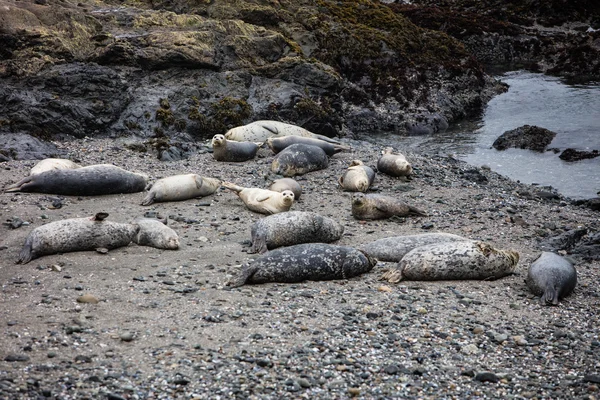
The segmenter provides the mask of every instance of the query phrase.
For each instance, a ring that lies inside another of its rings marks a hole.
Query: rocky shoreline
[[[350,215],[350,196],[337,187],[337,179],[354,158],[373,166],[381,149],[372,143],[344,139],[354,150],[333,155],[328,169],[307,174],[299,179],[305,193],[292,209],[317,212],[342,222],[346,231],[339,244],[354,246],[387,236],[438,231],[489,241],[498,247],[516,250],[522,255],[515,275],[494,281],[401,282],[394,285],[379,281],[380,274],[391,265],[380,262],[370,273],[349,280],[292,284],[248,285],[230,290],[224,284],[248,258],[250,224],[262,216],[249,212],[233,194],[223,190],[203,199],[141,207],[142,194],[60,198],[41,194],[0,194],[1,231],[0,250],[1,303],[0,397],[9,399],[58,398],[160,399],[181,398],[595,398],[600,382],[598,306],[600,302],[598,250],[577,256],[577,244],[594,246],[599,226],[598,213],[579,206],[547,189],[516,183],[485,169],[478,169],[451,158],[426,154],[406,154],[416,173],[410,182],[377,175],[375,191],[396,196],[428,212],[428,216],[382,221],[357,221]],[[109,220],[127,222],[148,212],[171,217],[171,227],[178,232],[183,247],[175,252],[133,245],[105,253],[83,252],[43,257],[23,266],[13,264],[30,229],[56,219],[92,215],[100,211],[109,212]],[[273,154],[261,148],[257,159],[243,163],[216,163],[204,144],[186,160],[159,162],[153,153],[136,151],[130,139],[84,139],[55,144],[66,156],[85,165],[106,162],[150,175],[152,180],[171,175],[192,172],[221,178],[245,186],[266,187],[272,178],[268,171]],[[524,285],[527,267],[542,249],[565,250],[576,258],[579,282],[575,292],[557,307],[543,307]],[[4,187],[26,175],[35,161],[3,162],[0,186]],[[76,301],[85,293],[100,301],[96,304]],[[10,224],[16,218],[26,223],[14,230]]]

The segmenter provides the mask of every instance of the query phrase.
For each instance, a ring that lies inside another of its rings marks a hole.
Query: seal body
[[[413,215],[424,216],[428,215],[425,212],[408,205],[393,197],[376,194],[355,193],[352,198],[352,214],[356,219],[365,220],[385,219],[394,216],[398,216],[403,217]]]
[[[229,286],[237,287],[247,283],[257,284],[271,282],[294,283],[309,280],[315,281],[341,279],[348,279],[369,271],[375,266],[376,260],[353,248],[320,243],[310,243],[291,246],[273,250],[259,257],[250,264],[244,265],[240,274],[229,282]]]
[[[557,305],[560,299],[570,294],[575,288],[577,281],[577,274],[574,265],[567,259],[551,252],[544,252],[529,266],[526,282],[529,289],[536,295],[541,295],[540,302],[545,305]]]
[[[291,190],[294,194],[294,200],[299,200],[302,193],[302,189],[299,183],[295,180],[291,178],[281,178],[276,180],[269,186],[269,190],[277,191],[278,192],[282,192],[286,190]]]
[[[283,137],[271,137],[266,140],[267,144],[272,151],[277,154],[286,148],[294,144],[305,144],[320,147],[329,157],[341,151],[350,150],[350,148],[340,145],[332,143],[319,139],[300,136],[285,136]]]
[[[142,201],[141,205],[149,205],[158,202],[180,201],[194,198],[207,196],[216,192],[221,183],[218,179],[205,177],[195,174],[185,174],[172,176],[160,179],[155,182]]]
[[[293,211],[273,215],[260,219],[252,225],[251,230],[252,245],[248,253],[263,253],[274,248],[305,243],[313,243],[318,242],[325,243],[329,243],[340,239],[344,231],[344,227],[336,221],[313,212]]]
[[[240,142],[227,140],[224,135],[218,134],[212,138],[213,158],[218,161],[233,162],[241,162],[253,159],[256,155],[259,148],[258,144],[251,142]]]
[[[298,136],[320,139],[332,143],[340,143],[336,140],[322,135],[315,134],[301,127],[294,125],[272,120],[259,120],[245,125],[233,128],[225,133],[225,137],[230,140],[240,141],[263,142],[271,137]]]
[[[366,192],[372,184],[376,175],[375,171],[370,167],[365,165],[361,160],[353,160],[351,164],[341,177],[338,180],[339,185],[346,191],[359,192]]]
[[[378,171],[390,176],[395,177],[407,176],[411,175],[413,171],[411,165],[407,160],[405,156],[399,153],[393,153],[393,149],[391,147],[387,147],[383,152],[382,156],[378,159],[377,166]]]
[[[327,168],[328,164],[328,158],[326,154],[320,147],[303,144],[292,144],[276,155],[272,162],[271,171],[276,174],[282,175],[286,177],[301,175],[313,171]]]
[[[448,233],[426,233],[411,235],[390,237],[379,239],[361,246],[359,248],[373,257],[380,261],[389,262],[398,262],[410,251],[421,246],[448,242],[469,241],[470,239],[461,236]]]
[[[486,243],[478,241],[456,241],[420,246],[408,252],[394,268],[383,274],[382,279],[395,283],[403,279],[431,281],[436,280],[472,280],[495,279],[511,274],[515,269],[519,259],[519,254],[511,250],[499,250]]]
[[[146,176],[128,171],[110,164],[100,164],[73,169],[55,169],[28,176],[19,182],[7,188],[5,192],[34,192],[63,195],[88,196],[140,192],[144,190],[147,180]]]
[[[162,249],[174,250],[178,249],[180,244],[178,235],[174,230],[167,226],[166,221],[161,221],[157,219],[149,218],[138,218],[132,223],[140,228],[132,240],[140,246],[147,246]]]
[[[47,171],[63,169],[73,169],[80,168],[81,166],[67,159],[47,158],[37,163],[30,171],[30,175],[36,175]]]
[[[235,192],[244,203],[249,210],[264,214],[274,214],[287,211],[290,209],[294,201],[294,195],[292,191],[286,190],[282,192],[278,192],[266,189],[256,188],[247,188],[241,187],[229,182],[223,182],[222,186]]]
[[[53,222],[37,227],[30,232],[20,253],[17,263],[24,264],[43,255],[89,250],[94,250],[100,248],[112,249],[129,245],[140,228],[132,224],[120,223],[103,220],[108,214],[97,214],[96,217],[68,219]]]

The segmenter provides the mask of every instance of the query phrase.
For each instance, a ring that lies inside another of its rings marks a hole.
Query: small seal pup
[[[258,144],[251,142],[228,141],[223,134],[216,134],[212,139],[213,157],[216,161],[235,162],[241,162],[250,160],[254,158],[258,152],[259,146]]]
[[[220,180],[213,178],[205,177],[195,174],[185,174],[167,177],[157,180],[152,186],[140,204],[146,206],[158,202],[182,201],[198,197],[203,197],[215,193],[221,184]]]
[[[93,217],[68,219],[51,222],[33,229],[27,237],[16,264],[25,264],[32,260],[44,255],[89,250],[94,250],[100,248],[112,249],[128,245],[133,239],[140,228],[132,224],[105,221],[108,213],[98,213]]]
[[[230,140],[240,141],[261,142],[265,142],[269,137],[295,136],[300,136],[320,139],[332,143],[339,144],[339,141],[330,138],[326,136],[315,134],[301,127],[294,125],[272,120],[260,120],[248,124],[230,129],[225,133],[225,137]]]
[[[254,223],[251,228],[251,236],[252,244],[247,253],[263,253],[267,251],[278,247],[294,245],[304,243],[329,243],[340,239],[344,231],[344,226],[331,218],[325,217],[313,212],[295,211],[284,212],[266,217],[259,220]]]
[[[73,169],[80,168],[81,166],[68,159],[51,158],[47,158],[38,162],[30,171],[30,175],[36,175],[46,171],[64,169]]]
[[[406,217],[410,215],[427,216],[425,212],[401,202],[393,197],[376,194],[355,193],[352,197],[352,214],[356,219],[363,220],[385,219],[394,216]]]
[[[50,170],[34,175],[30,175],[17,183],[6,188],[5,192],[33,192],[62,195],[86,196],[105,195],[124,193],[132,193],[144,191],[147,181],[146,175],[131,172],[110,164],[100,164],[72,169],[58,169]]]
[[[145,218],[141,217],[136,219],[131,224],[136,225],[140,228],[132,241],[141,246],[147,246],[161,249],[174,250],[178,249],[180,244],[178,235],[174,230],[167,226],[167,219],[161,220],[150,218]]]
[[[529,266],[526,282],[528,287],[534,295],[541,295],[540,302],[544,305],[558,305],[559,300],[568,295],[574,290],[577,282],[577,272],[572,262],[565,258],[551,252],[542,252],[540,256]]]
[[[303,144],[292,144],[276,155],[272,162],[271,169],[273,173],[287,177],[304,174],[312,171],[324,169],[328,167],[328,158],[326,154],[320,147]]]
[[[373,268],[377,261],[366,254],[351,247],[333,245],[321,243],[309,243],[280,248],[269,252],[259,257],[250,264],[244,264],[239,274],[228,282],[228,286],[237,287],[247,284],[257,284],[270,282],[295,283],[310,280],[316,281],[340,279],[348,279],[369,271]]]
[[[378,260],[386,262],[399,262],[407,253],[415,248],[426,245],[448,242],[465,241],[469,241],[470,239],[457,235],[442,232],[436,233],[429,233],[410,235],[389,237],[376,240],[358,247],[359,248]]]
[[[328,157],[340,152],[350,150],[349,147],[331,143],[320,139],[298,136],[285,136],[283,137],[272,137],[267,139],[266,143],[272,151],[276,154],[293,144],[305,144],[317,146],[324,150]]]
[[[302,193],[302,189],[299,183],[295,180],[291,178],[281,178],[271,182],[273,183],[269,186],[269,190],[277,191],[278,192],[282,192],[285,190],[291,190],[294,194],[294,201],[299,200]]]
[[[372,184],[376,175],[375,171],[370,167],[365,165],[361,160],[353,160],[348,168],[338,180],[339,185],[341,186],[343,190],[355,192],[366,192]]]
[[[274,214],[287,211],[290,209],[294,201],[294,193],[289,190],[285,190],[282,192],[278,192],[266,189],[254,188],[247,188],[241,187],[230,182],[223,182],[222,186],[235,192],[244,203],[249,210],[264,214]]]
[[[382,151],[382,154],[378,160],[377,165],[378,171],[390,176],[395,177],[407,176],[411,175],[413,171],[411,165],[407,160],[405,156],[399,153],[393,153],[393,148],[388,147]]]
[[[496,279],[513,273],[519,260],[519,254],[511,250],[499,250],[486,243],[478,241],[456,241],[420,246],[408,252],[394,268],[389,270],[382,275],[381,279],[395,284],[403,279],[431,281],[436,280],[473,280]]]

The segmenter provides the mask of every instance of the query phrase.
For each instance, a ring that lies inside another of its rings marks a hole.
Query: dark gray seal
[[[98,213],[93,217],[69,219],[51,222],[33,229],[28,236],[17,260],[17,264],[25,264],[34,259],[44,255],[89,250],[94,250],[99,248],[112,249],[128,245],[139,231],[139,226],[130,224],[105,221],[108,213]]]
[[[178,235],[174,230],[167,226],[167,219],[161,220],[150,218],[138,218],[132,222],[139,227],[138,233],[134,236],[133,241],[140,246],[147,246],[161,249],[174,250],[178,249],[180,244]]]
[[[258,152],[259,146],[258,144],[251,142],[240,142],[227,140],[223,134],[216,134],[212,140],[213,158],[218,161],[229,162],[242,162],[250,160],[254,158]]]
[[[463,241],[469,241],[470,239],[461,236],[448,233],[433,233],[429,233],[400,236],[396,236],[384,238],[359,246],[359,248],[378,260],[386,262],[399,262],[407,253],[415,248],[426,245],[448,242]]]
[[[352,214],[356,219],[363,220],[385,219],[394,216],[404,217],[412,215],[423,216],[427,215],[424,211],[409,205],[393,197],[376,194],[366,194],[358,192],[352,196]]]
[[[276,249],[261,256],[249,264],[243,265],[240,274],[228,282],[228,286],[237,287],[246,284],[255,284],[271,282],[294,283],[310,280],[316,281],[340,279],[348,279],[369,271],[374,267],[377,261],[364,253],[351,247],[317,243],[302,244]]]
[[[288,177],[298,175],[302,175],[308,172],[324,169],[328,167],[328,158],[324,150],[317,146],[302,144],[294,144],[289,146],[275,156],[271,166],[271,171],[276,174],[282,175]]]
[[[565,258],[551,252],[542,252],[540,256],[532,263],[528,270],[528,275],[526,281],[528,288],[536,295],[541,295],[540,301],[544,305],[558,305],[559,300],[568,295],[574,290],[577,282],[577,272],[572,262]]]
[[[318,242],[329,243],[340,239],[344,231],[344,227],[336,221],[313,212],[295,211],[289,211],[284,213],[276,214],[260,219],[252,225],[251,230],[252,245],[248,252],[251,253],[263,253],[274,248],[305,243],[314,243]]]
[[[147,183],[147,177],[141,174],[131,172],[110,164],[99,164],[73,169],[67,169],[51,170],[27,177],[6,189],[5,192],[35,192],[62,195],[85,196],[106,195],[124,193],[133,193],[143,191]]]
[[[284,136],[282,137],[272,137],[267,139],[266,142],[270,149],[276,154],[277,154],[286,148],[294,144],[304,144],[317,146],[324,150],[327,155],[330,156],[342,151],[347,151],[351,148],[341,145],[327,142],[320,139],[298,136]]]

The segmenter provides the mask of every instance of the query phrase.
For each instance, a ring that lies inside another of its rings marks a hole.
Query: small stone
[[[11,353],[13,354],[8,354],[4,359],[4,361],[11,362],[25,362],[30,360],[29,356],[23,354],[19,354]]]
[[[528,343],[524,336],[518,335],[513,337],[514,342],[519,346],[526,346]]]
[[[130,342],[134,340],[134,334],[130,332],[125,332],[120,335],[120,339],[125,342]]]
[[[348,388],[348,393],[351,397],[355,397],[360,395],[361,391],[360,388]]]
[[[476,375],[474,379],[481,382],[489,382],[496,383],[500,381],[500,378],[495,374],[491,372],[481,372]]]
[[[377,290],[381,292],[392,292],[393,289],[390,287],[386,285],[381,285],[383,286],[379,286]]]
[[[422,314],[427,314],[427,312],[428,312],[426,308],[422,307],[421,307],[417,309],[417,313]]]
[[[96,304],[100,301],[96,297],[90,294],[85,294],[77,298],[77,302],[80,303]]]
[[[475,326],[477,327],[473,328],[472,332],[475,334],[480,334],[484,332],[484,328],[481,326]]]
[[[392,364],[385,367],[384,367],[383,371],[388,374],[391,375],[397,374],[399,371],[399,370],[398,366]]]
[[[299,378],[297,381],[298,384],[303,388],[309,388],[312,386],[309,380],[305,378]]]
[[[470,355],[479,353],[480,350],[479,349],[476,344],[469,344],[462,347],[461,346],[461,351],[462,353]]]
[[[62,267],[59,265],[53,264],[55,265],[51,265],[50,268],[51,270],[56,272],[60,272],[62,271]]]
[[[94,250],[98,253],[103,254],[108,254],[109,250],[106,248],[97,248]]]

